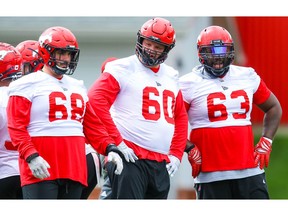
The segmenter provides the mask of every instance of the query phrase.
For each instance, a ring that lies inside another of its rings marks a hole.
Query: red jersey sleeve
[[[106,128],[99,118],[95,113],[89,102],[87,102],[86,107],[86,111],[84,116],[83,125],[83,129],[85,137],[87,142],[92,145],[95,150],[99,153],[103,155],[106,155],[106,149],[109,143],[110,144],[115,143],[114,141],[109,135],[106,129]]]
[[[108,130],[109,134],[114,140],[114,142],[118,145],[123,140],[121,135],[118,130],[111,116],[110,112],[110,108],[114,102],[120,89],[119,83],[117,81],[111,74],[107,73],[103,73],[95,82],[89,90],[88,95],[91,106],[96,114],[97,115],[98,115],[100,119]]]
[[[183,99],[182,93],[183,92],[179,91],[176,99],[175,108],[175,114],[174,112],[175,118],[175,129],[170,148],[169,154],[171,154],[175,156],[181,161],[184,151],[185,148],[188,135],[188,116]]]
[[[259,86],[257,90],[254,94],[253,99],[253,103],[258,104],[256,105],[264,103],[269,97],[271,93],[271,92],[267,86],[266,86],[265,82],[261,79]]]
[[[30,120],[30,118],[31,102],[27,99],[23,97],[19,96],[10,96],[8,102],[7,109],[7,113],[8,129],[11,139],[12,143],[18,150],[20,158],[26,160],[28,156],[29,156],[34,153],[38,153],[34,146],[31,140],[31,138],[28,132],[27,128],[29,124]]]

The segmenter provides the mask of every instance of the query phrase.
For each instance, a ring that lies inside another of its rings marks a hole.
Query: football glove
[[[270,154],[272,150],[272,140],[268,138],[264,137],[261,137],[260,140],[255,147],[254,152],[255,167],[259,165],[260,169],[263,169],[264,167],[268,167],[270,156]]]
[[[199,174],[201,169],[202,161],[201,153],[200,152],[196,145],[195,144],[194,148],[191,149],[188,153],[188,160],[192,168],[192,174],[193,178],[196,178]]]
[[[176,157],[172,155],[168,155],[168,157],[170,161],[170,163],[166,165],[166,168],[170,176],[173,177],[178,169],[179,169],[180,164],[180,160]]]
[[[136,159],[137,161],[138,159],[138,158],[135,154],[133,150],[134,149],[129,148],[123,141],[117,146],[120,151],[121,151],[124,156],[126,161],[128,162],[130,161],[134,163]]]
[[[118,153],[111,151],[108,153],[107,160],[109,162],[114,162],[112,163],[116,164],[115,174],[118,175],[120,175],[122,173],[123,167],[123,162],[121,158]]]
[[[47,161],[46,161],[40,156],[38,156],[34,158],[28,163],[28,165],[31,171],[34,176],[35,177],[41,179],[48,178],[50,175],[48,168],[50,168],[50,166]]]

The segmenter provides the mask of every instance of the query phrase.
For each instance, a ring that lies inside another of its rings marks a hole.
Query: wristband
[[[193,144],[192,145],[184,150],[187,154],[196,146]]]
[[[34,153],[32,154],[26,158],[26,162],[29,163],[31,162],[31,160],[39,156],[39,154],[38,153]]]
[[[120,155],[122,155],[122,153],[115,144],[108,144],[107,148],[106,149],[106,155],[110,154],[108,153],[111,152],[115,152],[119,154]]]
[[[269,141],[272,146],[272,141],[273,143],[272,139],[268,138],[263,136],[262,138],[266,139],[265,140]]]

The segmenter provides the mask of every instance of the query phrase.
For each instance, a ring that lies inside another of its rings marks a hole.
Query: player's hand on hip
[[[107,162],[114,162],[112,163],[116,164],[116,168],[115,173],[116,175],[120,175],[122,173],[123,167],[123,162],[119,154],[115,152],[111,151],[110,153],[109,151],[107,158]]]
[[[192,168],[192,174],[193,178],[196,178],[199,174],[201,170],[202,160],[201,154],[197,146],[195,145],[193,149],[191,149],[188,153],[188,160]]]
[[[264,137],[261,137],[260,140],[255,147],[254,152],[255,167],[259,165],[260,169],[263,169],[264,167],[268,167],[270,156],[270,154],[272,150],[272,140],[268,138]]]
[[[50,168],[50,166],[47,161],[42,158],[41,156],[37,156],[28,163],[28,165],[34,176],[35,177],[41,179],[48,178],[50,175],[48,168]]]
[[[134,163],[137,159],[138,161],[138,157],[135,154],[133,150],[134,149],[129,148],[123,141],[117,146],[120,151],[121,151],[124,156],[126,161],[129,162],[130,162],[130,161]]]
[[[179,168],[180,166],[180,160],[176,157],[172,155],[168,155],[168,156],[170,160],[170,164],[169,162],[166,166],[168,173],[171,177],[173,177]]]

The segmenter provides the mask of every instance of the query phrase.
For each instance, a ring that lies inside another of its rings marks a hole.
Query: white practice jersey
[[[260,83],[260,78],[252,68],[242,67],[231,65],[227,74],[222,78],[210,78],[209,75],[205,74],[203,67],[195,67],[192,72],[181,77],[181,88],[185,102],[189,104],[194,104],[190,108],[188,112],[191,129],[197,128],[235,126],[240,126],[251,125],[251,115],[253,99],[253,95],[256,91]]]
[[[87,90],[82,81],[80,81],[66,75],[65,74],[61,80],[56,79],[48,74],[40,71],[38,72],[29,74],[11,83],[9,87],[9,95],[11,96],[15,95],[24,97],[32,102],[30,121],[28,128],[28,131],[31,137],[36,136],[84,136],[82,123],[85,110],[85,105],[88,101]]]
[[[174,104],[179,91],[179,87],[178,83],[179,75],[178,71],[163,63],[157,73],[155,73],[150,69],[143,66],[135,55],[108,63],[105,68],[105,71],[113,75],[113,76],[118,82],[121,89],[115,101],[110,110],[113,119],[123,138],[130,141],[143,148],[163,154],[168,154],[174,132]]]
[[[183,95],[184,101],[191,105],[188,112],[190,128],[192,129],[207,128],[218,128],[238,126],[244,126],[251,125],[251,115],[253,100],[253,95],[257,90],[261,80],[258,74],[254,70],[253,68],[231,65],[227,74],[222,78],[211,78],[204,70],[203,66],[197,66],[193,68],[192,72],[185,75],[180,78],[180,85]],[[195,180],[195,183],[203,183],[223,180],[244,178],[265,172],[258,167],[239,170],[233,170],[209,172],[201,172]]]
[[[7,150],[5,146],[5,141],[10,141],[10,138],[7,127],[7,114],[6,110],[8,99],[8,95],[7,93],[8,87],[0,87],[0,179],[12,176],[19,175],[19,167],[18,158],[19,156],[18,151],[11,150]]]

